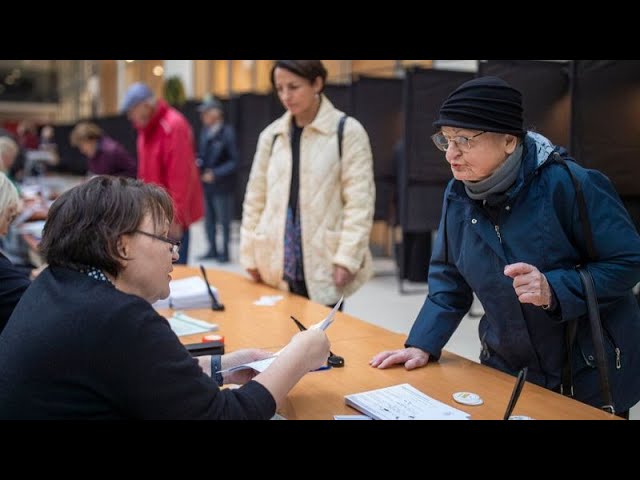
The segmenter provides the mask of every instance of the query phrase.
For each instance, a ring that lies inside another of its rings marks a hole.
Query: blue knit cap
[[[145,84],[141,82],[136,82],[130,86],[126,93],[123,101],[120,108],[121,112],[125,113],[132,108],[138,104],[153,97],[155,95],[150,88]]]
[[[524,134],[523,119],[522,94],[502,79],[492,76],[484,76],[465,82],[452,92],[442,105],[439,114],[439,119],[432,125],[437,128],[446,126],[519,135]]]

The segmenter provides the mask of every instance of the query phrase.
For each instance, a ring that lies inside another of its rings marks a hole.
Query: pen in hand
[[[519,373],[510,399],[503,419],[508,420],[512,413],[518,400],[525,382],[528,370],[525,366]]]
[[[336,355],[331,351],[329,351],[328,364],[334,367],[339,368],[344,366],[344,358],[340,356]],[[295,322],[299,329],[299,330],[304,331],[308,329],[293,316],[289,317]]]

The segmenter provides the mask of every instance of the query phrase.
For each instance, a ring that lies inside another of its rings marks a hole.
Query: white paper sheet
[[[434,399],[425,394],[408,384],[401,384],[393,386],[345,396],[345,403],[373,418],[379,420],[467,420],[471,418],[469,414]]]
[[[168,319],[171,328],[177,336],[190,335],[218,330],[218,325],[194,318],[187,315],[180,311],[176,311],[171,318]]]

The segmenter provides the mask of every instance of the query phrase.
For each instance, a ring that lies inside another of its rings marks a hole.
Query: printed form
[[[471,415],[432,398],[408,384],[401,384],[393,386],[345,396],[345,403],[373,418],[379,420],[468,420]]]

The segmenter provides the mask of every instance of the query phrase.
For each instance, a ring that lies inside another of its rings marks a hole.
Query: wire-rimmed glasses
[[[470,150],[472,145],[471,140],[487,132],[483,131],[479,133],[470,137],[460,136],[461,135],[455,136],[450,138],[446,136],[441,132],[438,132],[431,136],[432,141],[437,148],[442,151],[447,151],[451,142],[455,143],[457,147],[461,150],[466,152]]]

